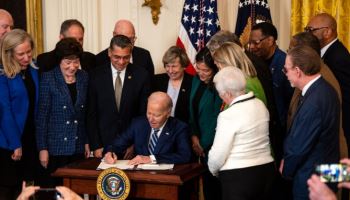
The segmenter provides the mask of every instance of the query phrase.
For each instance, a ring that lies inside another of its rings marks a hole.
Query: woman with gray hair
[[[224,200],[233,199],[271,199],[271,193],[274,176],[275,171],[270,149],[269,132],[269,114],[263,102],[254,96],[253,92],[246,93],[246,79],[242,71],[235,67],[226,67],[218,72],[214,78],[215,85],[220,97],[229,107],[218,115],[215,139],[208,156],[208,167],[212,174],[219,177],[222,189],[222,196]]]

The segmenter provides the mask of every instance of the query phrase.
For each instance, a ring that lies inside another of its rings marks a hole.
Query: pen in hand
[[[117,160],[117,155],[113,152],[108,152],[107,154],[106,152],[105,158],[105,162],[108,164],[114,164]]]

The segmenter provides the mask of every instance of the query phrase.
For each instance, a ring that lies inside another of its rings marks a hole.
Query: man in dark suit
[[[134,45],[135,42],[137,38],[135,35],[135,30],[133,25],[130,21],[126,20],[120,20],[116,22],[113,32],[113,36],[118,35],[124,35],[130,39],[133,45],[132,54],[131,58],[130,59],[130,63],[133,63],[135,66],[145,68],[151,77],[154,75],[154,67],[152,59],[150,53],[145,49],[135,46]],[[108,48],[96,55],[96,66],[98,66],[103,65],[109,62],[108,52]]]
[[[348,155],[350,155],[350,114],[350,55],[348,51],[344,45],[337,39],[337,25],[335,19],[330,15],[326,13],[322,13],[313,17],[305,28],[305,30],[314,34],[318,39],[320,43],[321,49],[321,56],[324,61],[329,67],[332,71],[336,77],[339,83],[341,89],[342,97],[342,111],[343,119],[342,117],[344,134],[346,138],[348,147]]]
[[[150,79],[146,70],[130,63],[132,47],[132,43],[129,38],[123,35],[117,35],[112,38],[108,52],[110,61],[107,63],[94,69],[90,76],[89,85],[88,107],[87,124],[90,146],[96,157],[102,157],[103,147],[108,145],[112,142],[114,138],[127,128],[133,118],[140,115],[145,115],[147,103],[147,98],[150,92]]]
[[[280,170],[284,178],[293,179],[293,199],[308,199],[308,194],[307,181],[314,171],[316,164],[339,162],[339,127],[340,105],[338,96],[335,90],[320,74],[321,60],[319,54],[310,47],[305,46],[296,46],[289,51],[285,62],[284,71],[291,85],[301,90],[303,94],[299,100],[299,104],[286,138],[284,146],[284,160],[281,165]]]
[[[82,24],[78,20],[74,19],[69,19],[64,21],[61,25],[60,33],[59,38],[60,40],[64,38],[71,37],[76,39],[81,45],[83,47],[84,32],[84,28]],[[39,72],[46,72],[51,70],[57,66],[59,65],[54,49],[53,51],[48,52],[38,55],[37,60],[37,64],[39,68]],[[85,51],[84,51],[81,57],[80,62],[80,68],[88,72],[90,72],[95,66],[95,55],[89,52]]]
[[[133,120],[129,128],[118,137],[114,141],[111,145],[106,148],[105,161],[108,163],[115,163],[117,157],[114,152],[118,154],[124,151],[129,145],[134,144],[135,152],[137,156],[130,161],[129,164],[134,165],[146,163],[185,163],[190,161],[191,155],[191,149],[189,143],[189,130],[187,125],[179,120],[170,116],[172,106],[172,100],[165,92],[155,92],[148,98],[147,113],[147,117],[142,116]]]
[[[284,65],[286,55],[283,51],[279,49],[276,42],[278,38],[278,33],[276,27],[272,24],[267,22],[263,22],[253,26],[250,34],[249,43],[249,50],[254,54],[264,60],[269,67],[272,77],[273,89],[273,93],[278,114],[281,125],[285,133],[286,122],[288,109],[291,97],[293,93],[293,89],[290,85],[286,77],[282,72],[282,69]]]

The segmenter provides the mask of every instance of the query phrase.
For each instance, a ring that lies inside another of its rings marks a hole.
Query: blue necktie
[[[155,154],[154,153],[154,151],[158,141],[158,137],[157,134],[159,131],[159,129],[153,129],[153,132],[149,141],[149,143],[148,148],[151,155]]]

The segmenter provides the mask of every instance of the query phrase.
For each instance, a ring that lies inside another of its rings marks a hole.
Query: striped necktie
[[[153,132],[149,141],[149,143],[148,148],[151,155],[155,154],[154,153],[154,151],[158,141],[158,137],[157,134],[159,131],[159,129],[153,129]]]

